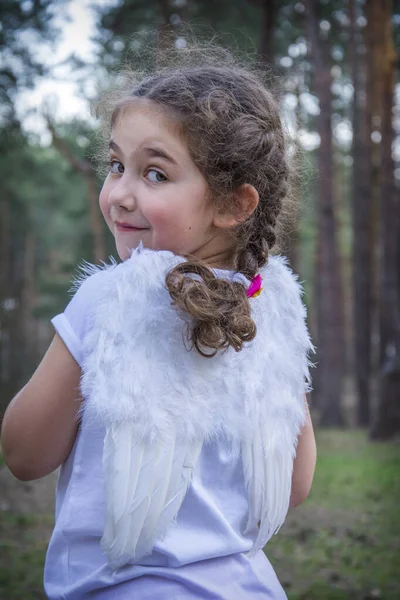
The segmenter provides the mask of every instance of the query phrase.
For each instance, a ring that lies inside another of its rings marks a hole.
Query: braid
[[[238,271],[251,278],[255,276],[258,270],[264,266],[268,261],[269,252],[275,245],[277,237],[276,227],[278,218],[282,210],[283,200],[288,195],[288,182],[289,170],[285,160],[281,168],[281,176],[274,187],[271,182],[267,189],[268,195],[267,201],[261,197],[258,205],[248,222],[244,223],[242,227],[238,228],[236,236],[238,241],[235,267]]]
[[[268,243],[266,239],[255,239],[255,235],[254,237],[249,237],[245,246],[237,252],[236,259],[236,263],[235,267],[237,271],[242,273],[247,277],[251,279],[256,275],[258,271],[268,260]]]

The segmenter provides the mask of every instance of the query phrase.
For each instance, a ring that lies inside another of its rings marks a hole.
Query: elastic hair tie
[[[259,296],[263,288],[262,287],[262,276],[259,274],[254,277],[249,286],[246,292],[247,297],[252,298]]]

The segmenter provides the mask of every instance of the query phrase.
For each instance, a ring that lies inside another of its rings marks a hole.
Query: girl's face
[[[113,129],[110,142],[110,170],[100,194],[100,206],[104,217],[115,238],[117,251],[122,261],[130,256],[130,249],[137,247],[140,241],[148,248],[169,251],[182,255],[192,254],[213,264],[228,264],[231,252],[232,240],[225,228],[221,228],[214,208],[209,198],[209,189],[205,179],[192,160],[186,144],[180,135],[177,127],[156,104],[150,101],[139,100],[122,110]]]

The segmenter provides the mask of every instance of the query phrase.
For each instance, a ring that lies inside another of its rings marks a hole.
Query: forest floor
[[[400,512],[398,507],[400,495],[400,443],[370,443],[365,432],[353,430],[317,432],[318,462],[312,491],[308,499],[300,506],[290,511],[287,521],[279,533],[267,546],[266,552],[290,600],[400,600]],[[32,600],[45,598],[42,585],[44,558],[53,522],[55,474],[36,482],[24,483],[17,481],[0,461],[0,600]]]
[[[317,431],[318,460],[312,490],[307,500],[300,506],[290,511],[288,518],[278,535],[271,540],[265,550],[290,600],[400,600],[400,446],[398,442],[370,443],[365,432],[354,430],[339,431]]]

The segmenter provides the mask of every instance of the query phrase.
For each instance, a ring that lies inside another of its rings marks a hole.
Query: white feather
[[[124,422],[110,427],[106,432],[103,455],[103,468],[106,485],[106,513],[104,533],[101,542],[101,547],[107,556],[110,565],[114,570],[151,552],[157,538],[165,532],[176,517],[189,485],[192,473],[198,459],[201,443],[194,444],[190,447],[177,444],[175,438],[164,444],[155,442],[150,444],[136,442],[131,422]]]
[[[261,436],[258,427],[254,434],[252,443],[246,443],[242,445],[242,458],[246,489],[247,487],[249,498],[249,512],[247,525],[244,533],[246,534],[253,530],[261,518],[264,494],[265,479],[263,455]]]
[[[150,552],[156,541],[156,528],[159,522],[161,512],[164,505],[167,489],[169,484],[178,485],[180,482],[171,482],[171,470],[175,448],[174,439],[167,445],[162,445],[155,443],[157,450],[156,454],[153,458],[152,473],[148,474],[144,473],[140,480],[141,486],[137,494],[138,499],[143,497],[147,509],[143,520],[138,523],[135,520],[132,512],[132,520],[135,525],[136,532],[133,541],[133,556],[140,557]],[[152,450],[149,447],[147,451]]]
[[[172,522],[175,520],[184,497],[186,493],[194,470],[202,448],[202,442],[192,443],[181,449],[178,460],[174,466],[174,477],[173,481],[179,481],[179,485],[169,485],[166,501],[161,515],[162,523]],[[160,522],[159,531],[162,536],[163,527]]]
[[[245,485],[250,497],[248,525],[246,529],[247,533],[254,528],[255,523],[259,521],[260,528],[252,549],[248,554],[252,556],[266,545],[269,540],[279,529],[285,520],[289,507],[293,462],[293,447],[289,444],[283,445],[278,434],[269,432],[270,438],[268,440],[268,428],[259,426],[252,444],[248,444],[242,453],[243,466],[245,477]]]
[[[89,278],[80,285],[90,286],[92,302],[87,333],[84,337],[81,388],[84,399],[83,408],[88,419],[100,420],[106,429],[103,456],[106,503],[105,527],[101,544],[113,568],[133,561],[150,552],[156,542],[176,519],[191,480],[204,440],[216,439],[241,444],[245,485],[249,499],[249,513],[245,533],[253,535],[260,524],[253,551],[263,546],[283,522],[288,508],[294,452],[297,438],[305,418],[304,394],[309,388],[309,353],[313,351],[305,321],[306,312],[301,300],[301,288],[282,257],[271,257],[263,272],[263,293],[251,301],[252,315],[257,327],[257,337],[238,354],[231,349],[208,360],[194,351],[189,352],[182,339],[186,321],[173,307],[165,282],[166,272],[185,259],[168,252],[137,248],[126,262],[98,268],[85,266]],[[245,283],[244,275],[219,271],[219,276]]]
[[[103,470],[105,483],[106,511],[104,532],[101,542],[101,547],[107,554],[112,563],[121,555],[125,553],[131,533],[127,528],[126,511],[135,495],[143,454],[143,448],[136,444],[132,429],[132,425],[128,422],[113,425],[107,429],[104,442],[103,457]]]

